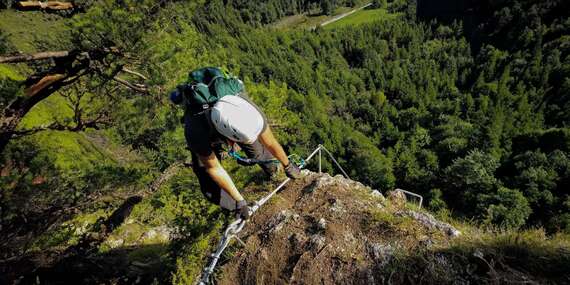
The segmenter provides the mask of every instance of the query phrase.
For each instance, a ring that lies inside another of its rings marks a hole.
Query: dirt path
[[[366,8],[372,5],[372,3],[369,3],[361,7],[350,11],[337,16],[320,24],[319,26],[323,27],[327,25],[337,21],[356,12]],[[311,28],[313,29],[317,28],[315,27]]]

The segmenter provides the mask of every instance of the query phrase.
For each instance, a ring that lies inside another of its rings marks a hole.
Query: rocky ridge
[[[384,277],[377,274],[377,268],[384,266],[394,258],[399,250],[431,247],[444,244],[461,233],[452,226],[439,221],[429,214],[401,203],[387,199],[378,191],[339,175],[332,177],[330,175],[307,172],[303,179],[292,182],[276,197],[255,215],[240,235],[246,246],[237,249],[235,256],[221,266],[218,284],[368,284],[380,282]]]

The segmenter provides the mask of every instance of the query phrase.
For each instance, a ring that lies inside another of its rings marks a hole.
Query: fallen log
[[[52,1],[40,2],[42,1],[20,1],[22,2],[17,2],[17,7],[21,9],[29,10],[31,9],[52,10],[65,10],[74,9],[74,5],[70,2]]]

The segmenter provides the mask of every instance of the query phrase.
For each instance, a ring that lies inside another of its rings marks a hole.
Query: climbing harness
[[[307,162],[298,155],[296,154],[292,154],[288,156],[289,161],[299,166],[299,168],[303,168],[305,165],[306,163]]]
[[[232,148],[228,151],[228,155],[236,160],[240,165],[251,166],[257,164],[278,163],[279,163],[279,161],[275,159],[263,160],[256,159],[243,157]]]
[[[238,162],[238,164],[246,166],[251,166],[256,164],[281,163],[276,159],[261,160],[259,159],[248,158],[241,156],[232,146],[228,152],[228,155],[233,158]],[[301,168],[305,165],[305,160],[304,160],[297,155],[296,154],[292,154],[288,156],[289,160],[296,164],[297,165]]]
[[[221,239],[215,252],[211,256],[211,260],[207,267],[203,270],[199,285],[204,285],[209,283],[212,274],[219,260],[221,255],[234,237],[239,241],[237,234],[244,228],[246,221],[240,218],[238,218],[227,227]],[[298,164],[300,168],[305,167],[308,162],[318,153],[318,157],[319,159],[318,164],[319,174],[321,171],[321,153],[323,150],[326,152],[346,178],[350,178],[349,177],[344,170],[328,150],[320,143],[317,148],[304,160],[297,155],[290,155],[289,159],[293,162]],[[287,178],[270,193],[261,199],[255,202],[251,209],[251,216],[263,205],[268,201],[288,183],[291,179]]]

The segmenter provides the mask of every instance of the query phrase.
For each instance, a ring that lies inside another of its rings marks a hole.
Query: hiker
[[[295,163],[291,162],[269,127],[265,115],[246,95],[242,81],[223,73],[219,68],[205,67],[191,72],[189,76],[189,83],[179,85],[170,95],[170,100],[175,104],[183,105],[185,109],[184,115],[185,137],[192,156],[192,169],[198,178],[202,192],[209,200],[225,209],[236,212],[241,218],[248,219],[251,213],[249,205],[237,189],[231,178],[221,165],[220,161],[222,157],[224,145],[229,144],[233,149],[236,143],[245,152],[249,159],[240,159],[238,163],[247,165],[255,163],[259,165],[268,176],[276,175],[279,166],[274,162],[282,164],[288,178],[296,179],[300,177],[300,169]]]

